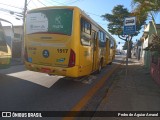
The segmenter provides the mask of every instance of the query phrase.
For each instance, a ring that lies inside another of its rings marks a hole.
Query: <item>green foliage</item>
[[[118,5],[114,7],[112,11],[112,14],[108,14],[102,15],[103,19],[108,21],[109,22],[108,27],[108,31],[113,34],[116,35],[122,35],[123,31],[123,26],[124,18],[128,16],[129,16],[130,13],[128,11],[123,5]]]
[[[145,10],[146,12],[155,11],[159,11],[160,7],[160,0],[132,0],[132,5],[140,8],[141,6],[141,10]]]
[[[150,15],[153,21],[154,19],[154,15],[156,15],[160,10],[160,0],[132,0],[132,6],[134,6],[134,10],[133,8],[134,12],[138,15],[144,15],[150,17]]]

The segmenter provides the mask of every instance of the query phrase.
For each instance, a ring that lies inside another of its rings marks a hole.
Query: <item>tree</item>
[[[151,16],[152,20],[156,23],[154,17],[154,15],[160,12],[160,0],[132,0],[132,4],[135,8],[134,9],[135,14],[137,15],[141,13],[146,14],[149,16]],[[152,41],[146,49],[147,50],[154,51],[158,51],[160,54],[160,35],[159,35],[155,33],[155,34],[152,35],[153,40]]]
[[[107,14],[100,16],[102,17],[109,22],[108,27],[108,31],[113,34],[116,35],[122,35],[123,33],[123,26],[124,18],[130,15],[130,14],[127,9],[122,6],[124,5],[117,5],[117,6],[113,8],[112,13],[113,14]]]
[[[139,15],[137,14],[148,14],[146,15],[151,16],[152,20],[156,21],[154,19],[154,15],[158,13],[159,11],[160,13],[160,0],[132,0],[132,5],[134,8],[133,9],[135,13],[135,14]]]
[[[130,40],[131,42],[133,37],[138,35],[140,30],[141,30],[142,25],[146,24],[145,23],[146,17],[147,19],[147,14],[140,15],[139,18],[140,21],[136,21],[136,31],[137,31],[136,33],[129,36],[129,37],[125,35],[123,35],[123,28],[124,18],[127,17],[133,16],[137,15],[133,12],[129,12],[127,8],[123,8],[125,7],[122,5],[118,5],[114,7],[112,11],[112,14],[105,13],[107,14],[102,15],[103,19],[108,21],[109,22],[108,26],[108,30],[111,34],[118,35],[119,38],[127,42],[127,40],[130,44],[131,43]],[[131,47],[129,47],[128,50],[128,57],[131,58]]]

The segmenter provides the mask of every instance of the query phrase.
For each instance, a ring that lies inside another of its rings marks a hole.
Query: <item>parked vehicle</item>
[[[5,66],[10,64],[11,58],[11,49],[7,43],[6,40],[5,34],[1,23],[1,18],[0,21],[0,68],[6,67]]]

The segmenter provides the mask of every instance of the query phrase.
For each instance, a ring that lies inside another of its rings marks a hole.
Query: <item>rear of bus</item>
[[[11,56],[11,50],[8,44],[7,44],[5,35],[1,22],[0,23],[0,69],[6,67],[10,64]]]
[[[79,8],[69,7],[48,7],[46,8],[42,8],[29,11],[26,18],[25,33],[25,65],[27,69],[34,71],[41,72],[53,75],[61,75],[71,77],[78,77],[78,59],[79,61],[78,55],[80,30],[78,29],[80,28],[79,24],[79,20],[75,20],[73,19],[79,18],[78,14],[75,14],[78,9]],[[74,25],[76,24],[77,26]]]

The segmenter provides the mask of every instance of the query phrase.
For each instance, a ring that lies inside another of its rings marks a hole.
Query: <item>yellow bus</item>
[[[5,21],[1,19],[0,20],[0,68],[3,68],[9,65],[10,64],[11,56],[11,49],[7,43],[6,40],[5,33],[3,27],[1,23],[1,21]]]
[[[77,7],[67,6],[58,6],[54,7],[45,7],[36,9],[29,11],[26,17],[25,30],[25,40],[24,44],[25,48],[25,67],[29,70],[46,73],[52,75],[60,75],[70,77],[79,77],[88,75],[96,71],[101,71],[102,67],[106,65],[111,63],[115,56],[115,45],[116,47],[115,39],[100,26],[81,10]]]

